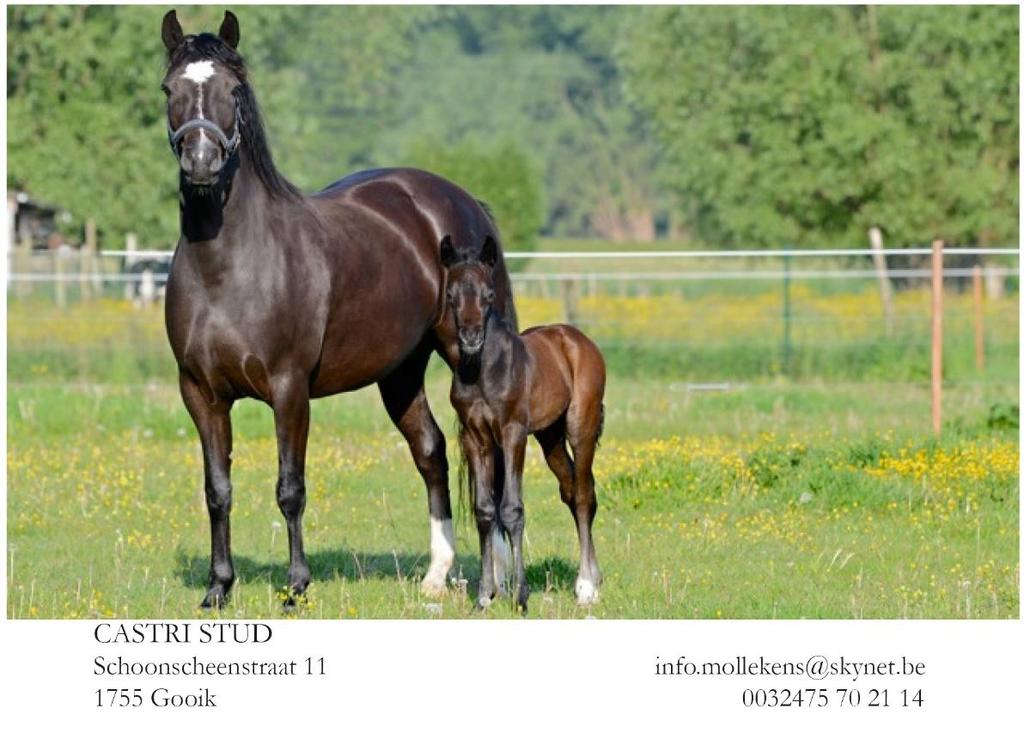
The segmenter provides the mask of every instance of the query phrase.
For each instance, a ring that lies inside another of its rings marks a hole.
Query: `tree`
[[[27,7],[8,8],[8,182],[69,210],[78,225],[91,216],[107,234],[137,231],[150,243],[169,245],[177,231],[177,177],[167,145],[163,97],[159,89],[164,53],[159,34],[160,15],[157,9],[71,6]]]
[[[69,210],[78,224],[92,216],[107,236],[103,246],[120,246],[124,232],[135,231],[146,246],[171,246],[178,232],[177,173],[167,146],[165,104],[159,88],[166,57],[159,32],[163,9],[149,7],[73,6],[9,7],[8,12],[8,183]],[[242,50],[267,121],[272,147],[283,170],[307,189],[318,188],[368,162],[384,108],[380,101],[394,94],[394,74],[409,54],[408,34],[432,9],[271,7],[249,7],[242,19]],[[218,28],[222,10],[199,6],[181,15],[186,32]]]
[[[640,240],[652,237],[654,215],[667,207],[654,179],[661,160],[646,121],[626,104],[613,48],[623,22],[634,9],[607,7],[536,7],[250,6],[241,15],[241,44],[278,166],[304,191],[316,190],[354,170],[428,161],[424,149],[439,147],[439,158],[462,150],[485,162],[512,156],[510,188],[523,173],[533,173],[532,192],[547,194],[540,229],[553,234]],[[136,231],[146,247],[170,246],[177,232],[177,176],[167,147],[163,97],[158,89],[166,57],[159,38],[161,8],[39,6],[8,9],[8,183],[72,212],[78,222],[92,216],[100,225],[103,246],[121,246],[124,231]],[[218,28],[223,9],[191,5],[178,14],[187,33]]]
[[[938,235],[960,243],[1015,242],[1017,232],[1018,40],[1015,8],[977,7],[810,7],[652,8],[637,16],[619,50],[629,99],[649,116],[673,170],[667,182],[677,195],[685,218],[704,240],[724,246],[847,245],[862,243],[869,226],[880,225],[893,245],[923,243]]]
[[[446,9],[418,34],[415,59],[401,74],[398,125],[383,133],[377,148],[379,161],[398,161],[427,140],[448,147],[457,146],[466,138],[514,141],[532,157],[543,177],[547,203],[544,231],[555,234],[641,240],[653,237],[653,213],[660,205],[651,174],[657,160],[644,127],[623,100],[612,46],[623,16],[632,9],[605,7],[471,7]]]
[[[455,182],[485,203],[492,212],[503,239],[504,249],[511,251],[531,250],[535,244],[536,236],[543,221],[543,195],[540,189],[540,179],[529,158],[513,141],[495,143],[464,139],[459,145],[449,147],[426,142],[412,148],[409,153],[410,164],[435,172]]]

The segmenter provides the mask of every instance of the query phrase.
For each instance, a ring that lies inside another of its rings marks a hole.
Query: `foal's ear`
[[[237,17],[230,11],[225,11],[225,15],[218,33],[221,39],[225,41],[232,49],[237,49],[240,38],[240,30]]]
[[[453,245],[452,240],[450,235],[445,235],[440,243],[440,256],[442,265],[448,269],[458,261],[458,255]]]
[[[173,52],[184,41],[184,35],[180,24],[176,16],[176,11],[172,9],[165,14],[162,23],[162,40],[168,52]]]
[[[488,235],[481,249],[479,258],[480,262],[487,266],[488,268],[492,268],[496,265],[498,257],[498,249],[497,244],[493,237]]]

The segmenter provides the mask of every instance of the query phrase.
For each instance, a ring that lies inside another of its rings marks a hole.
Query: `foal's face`
[[[456,326],[460,352],[467,355],[477,354],[482,348],[486,337],[486,324],[494,299],[494,291],[489,268],[478,261],[460,263],[449,271],[447,294],[448,305],[454,316]]]
[[[488,234],[476,255],[469,256],[454,247],[451,236],[446,236],[441,240],[439,248],[441,264],[447,271],[447,308],[452,312],[456,325],[460,353],[464,356],[475,356],[484,346],[487,321],[495,298],[493,272],[498,260],[498,247],[494,238]]]

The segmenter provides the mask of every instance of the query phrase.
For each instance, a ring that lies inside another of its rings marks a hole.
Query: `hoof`
[[[477,610],[484,610],[488,608],[492,603],[492,599],[488,597],[480,597],[477,601],[476,606]]]
[[[209,590],[202,602],[200,606],[203,610],[219,610],[223,608],[226,602],[226,593],[220,587],[216,587]]]
[[[280,596],[285,613],[292,613],[298,610],[301,606],[305,606],[308,602],[305,593],[308,586],[308,580],[304,583],[292,584],[282,589]]]
[[[287,590],[296,596],[300,596],[305,593],[312,579],[310,570],[307,565],[303,564],[302,565],[291,569],[288,574],[288,583]]]
[[[448,590],[443,576],[439,577],[428,575],[421,583],[420,589],[423,596],[436,599],[444,596]]]
[[[581,578],[576,581],[575,590],[578,605],[585,606],[593,605],[598,601],[599,593],[598,588],[590,580]]]

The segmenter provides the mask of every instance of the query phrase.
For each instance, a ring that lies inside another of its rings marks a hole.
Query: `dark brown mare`
[[[311,197],[302,196],[274,167],[244,62],[237,52],[239,29],[235,15],[227,13],[218,34],[184,35],[173,10],[164,17],[162,35],[170,58],[163,86],[167,94],[168,136],[180,166],[181,237],[173,260],[166,293],[166,328],[179,369],[181,395],[201,437],[212,544],[209,588],[203,606],[220,606],[235,580],[228,527],[232,496],[230,473],[232,439],[230,413],[234,400],[246,397],[262,400],[273,408],[278,446],[277,502],[287,522],[290,556],[287,585],[293,593],[303,593],[311,575],[304,552],[301,521],[305,503],[305,460],[311,400],[377,383],[387,412],[406,439],[427,489],[431,531],[431,561],[422,585],[426,594],[442,592],[455,555],[444,438],[431,414],[423,388],[424,369],[433,350],[454,367],[458,351],[454,322],[445,318],[438,243],[445,233],[464,239],[498,238],[493,224],[479,204],[463,190],[433,174],[404,168],[353,174]],[[496,270],[496,309],[515,325],[509,277],[500,258]]]
[[[495,582],[496,546],[502,543],[494,534],[499,522],[511,540],[515,603],[525,612],[528,596],[522,552],[522,539],[525,520],[522,493],[522,476],[527,435],[532,433],[541,445],[547,464],[558,479],[561,497],[576,521],[580,547],[580,564],[575,590],[579,604],[595,603],[601,580],[591,530],[597,507],[592,466],[603,423],[603,401],[606,373],[603,357],[595,344],[569,324],[533,327],[518,335],[515,323],[504,318],[499,303],[500,250],[496,242],[487,236],[478,256],[468,256],[455,249],[449,236],[441,242],[441,260],[447,269],[446,300],[455,320],[461,358],[451,387],[451,399],[462,425],[461,442],[470,473],[471,491],[481,547],[481,577],[477,604],[487,606],[500,584]],[[500,450],[505,473],[503,486],[494,484],[496,450]],[[572,450],[571,458],[566,448],[567,440]]]

